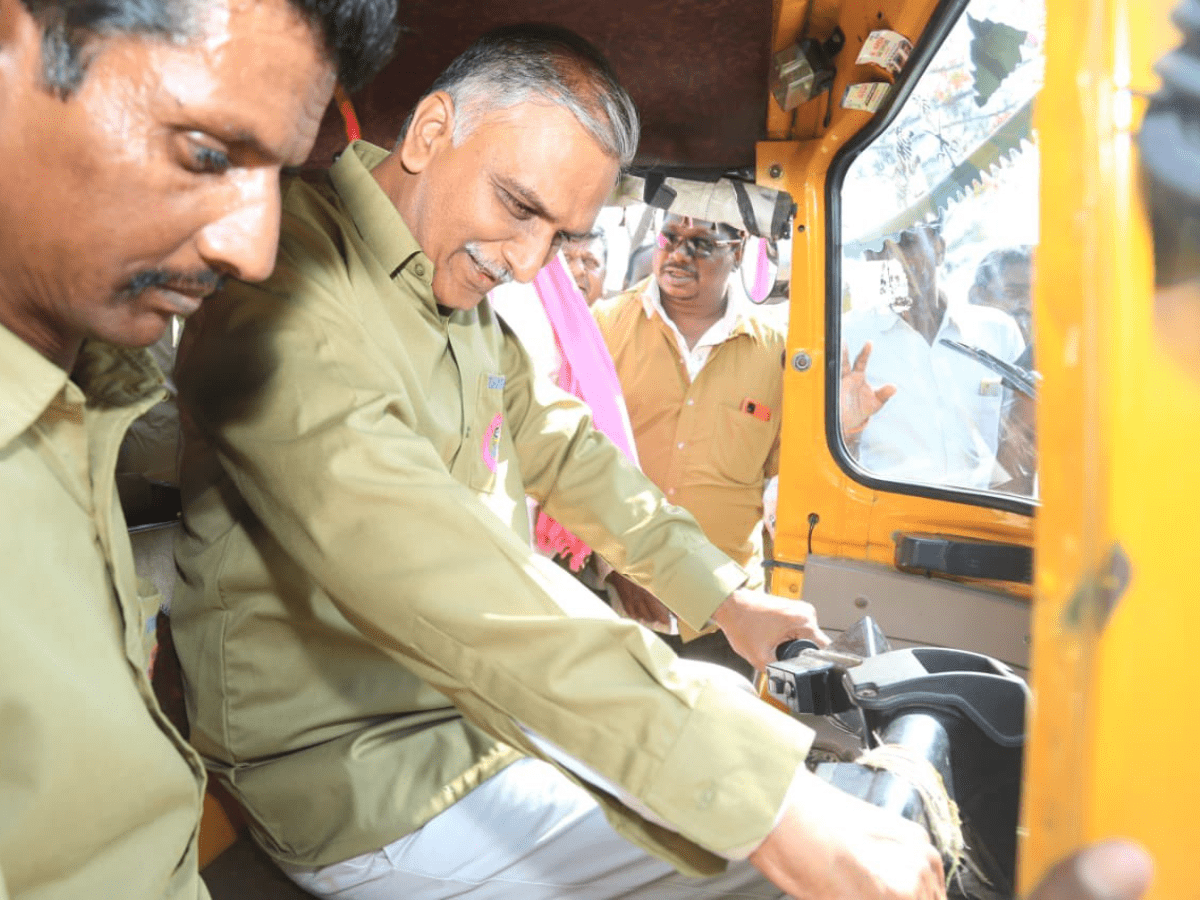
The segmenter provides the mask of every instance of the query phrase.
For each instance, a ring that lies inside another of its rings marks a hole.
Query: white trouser
[[[710,879],[689,878],[617,835],[592,797],[546,762],[527,757],[509,766],[415,832],[379,850],[318,869],[282,864],[283,871],[306,892],[338,900],[445,900],[450,897],[477,900],[707,900],[712,897],[743,900],[776,900],[783,896],[746,861],[731,863],[726,874]]]

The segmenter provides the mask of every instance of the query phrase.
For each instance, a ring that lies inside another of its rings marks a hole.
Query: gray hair
[[[1006,267],[1013,265],[1021,265],[1028,266],[1032,265],[1032,247],[1025,245],[1016,247],[993,250],[983,257],[977,268],[973,285],[973,290],[988,291],[994,283],[1000,280]]]
[[[451,98],[455,106],[454,144],[464,141],[485,114],[540,98],[567,109],[608,154],[618,159],[622,167],[630,165],[636,152],[640,129],[637,111],[627,91],[621,86],[612,67],[598,49],[576,33],[556,25],[530,24],[501,27],[485,34],[447,67],[425,95],[444,90]],[[401,132],[402,141],[412,119],[411,113]]]
[[[594,242],[599,242],[601,246],[603,256],[607,259],[608,249],[608,241],[606,233],[603,229],[597,228],[578,238],[569,239],[570,243],[578,244],[585,247]]]

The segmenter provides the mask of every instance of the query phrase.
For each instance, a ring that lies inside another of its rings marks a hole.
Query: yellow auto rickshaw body
[[[774,106],[767,122],[772,139],[758,144],[757,180],[789,191],[800,206],[793,246],[789,355],[807,354],[812,365],[787,370],[774,592],[786,597],[804,595],[804,563],[814,554],[891,567],[898,533],[915,530],[1034,545],[1032,589],[990,585],[1030,603],[1033,623],[1029,675],[1033,698],[1026,752],[1019,871],[1022,890],[1028,890],[1054,861],[1097,838],[1131,837],[1150,849],[1157,867],[1151,898],[1200,898],[1193,849],[1200,790],[1190,764],[1200,725],[1190,711],[1187,665],[1200,621],[1194,564],[1199,537],[1196,447],[1200,445],[1200,373],[1194,360],[1169,351],[1172,323],[1156,315],[1151,237],[1141,202],[1135,137],[1146,97],[1159,86],[1151,65],[1181,39],[1168,20],[1172,3],[1117,0],[1046,0],[1046,82],[1038,97],[1034,119],[1041,160],[1040,229],[1034,294],[1038,367],[1043,377],[1037,408],[1039,496],[1029,514],[888,490],[857,481],[837,460],[828,420],[837,392],[827,335],[828,251],[825,180],[830,161],[869,116],[836,109],[825,127],[819,109],[790,119]],[[881,11],[900,32],[919,35],[937,12],[936,2],[884,4],[847,1],[835,12],[846,35],[861,33]],[[774,50],[786,47],[809,2],[777,2]],[[849,69],[838,73],[846,85],[862,76]]]

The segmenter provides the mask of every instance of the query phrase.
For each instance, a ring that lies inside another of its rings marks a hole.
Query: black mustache
[[[671,264],[662,266],[662,271],[676,271],[690,276],[694,276],[697,274],[695,269],[685,266]]]
[[[207,296],[219,290],[225,280],[224,276],[210,270],[191,273],[178,272],[167,270],[145,270],[134,275],[119,293],[125,296],[135,296],[151,288],[166,287],[177,292],[194,296]]]

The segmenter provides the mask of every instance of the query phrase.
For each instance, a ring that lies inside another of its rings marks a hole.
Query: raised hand
[[[864,344],[851,366],[847,345],[843,342],[841,354],[841,374],[839,396],[841,426],[844,440],[861,433],[869,420],[897,391],[896,385],[886,384],[876,388],[869,384],[866,377],[866,370],[873,345],[869,341]]]

